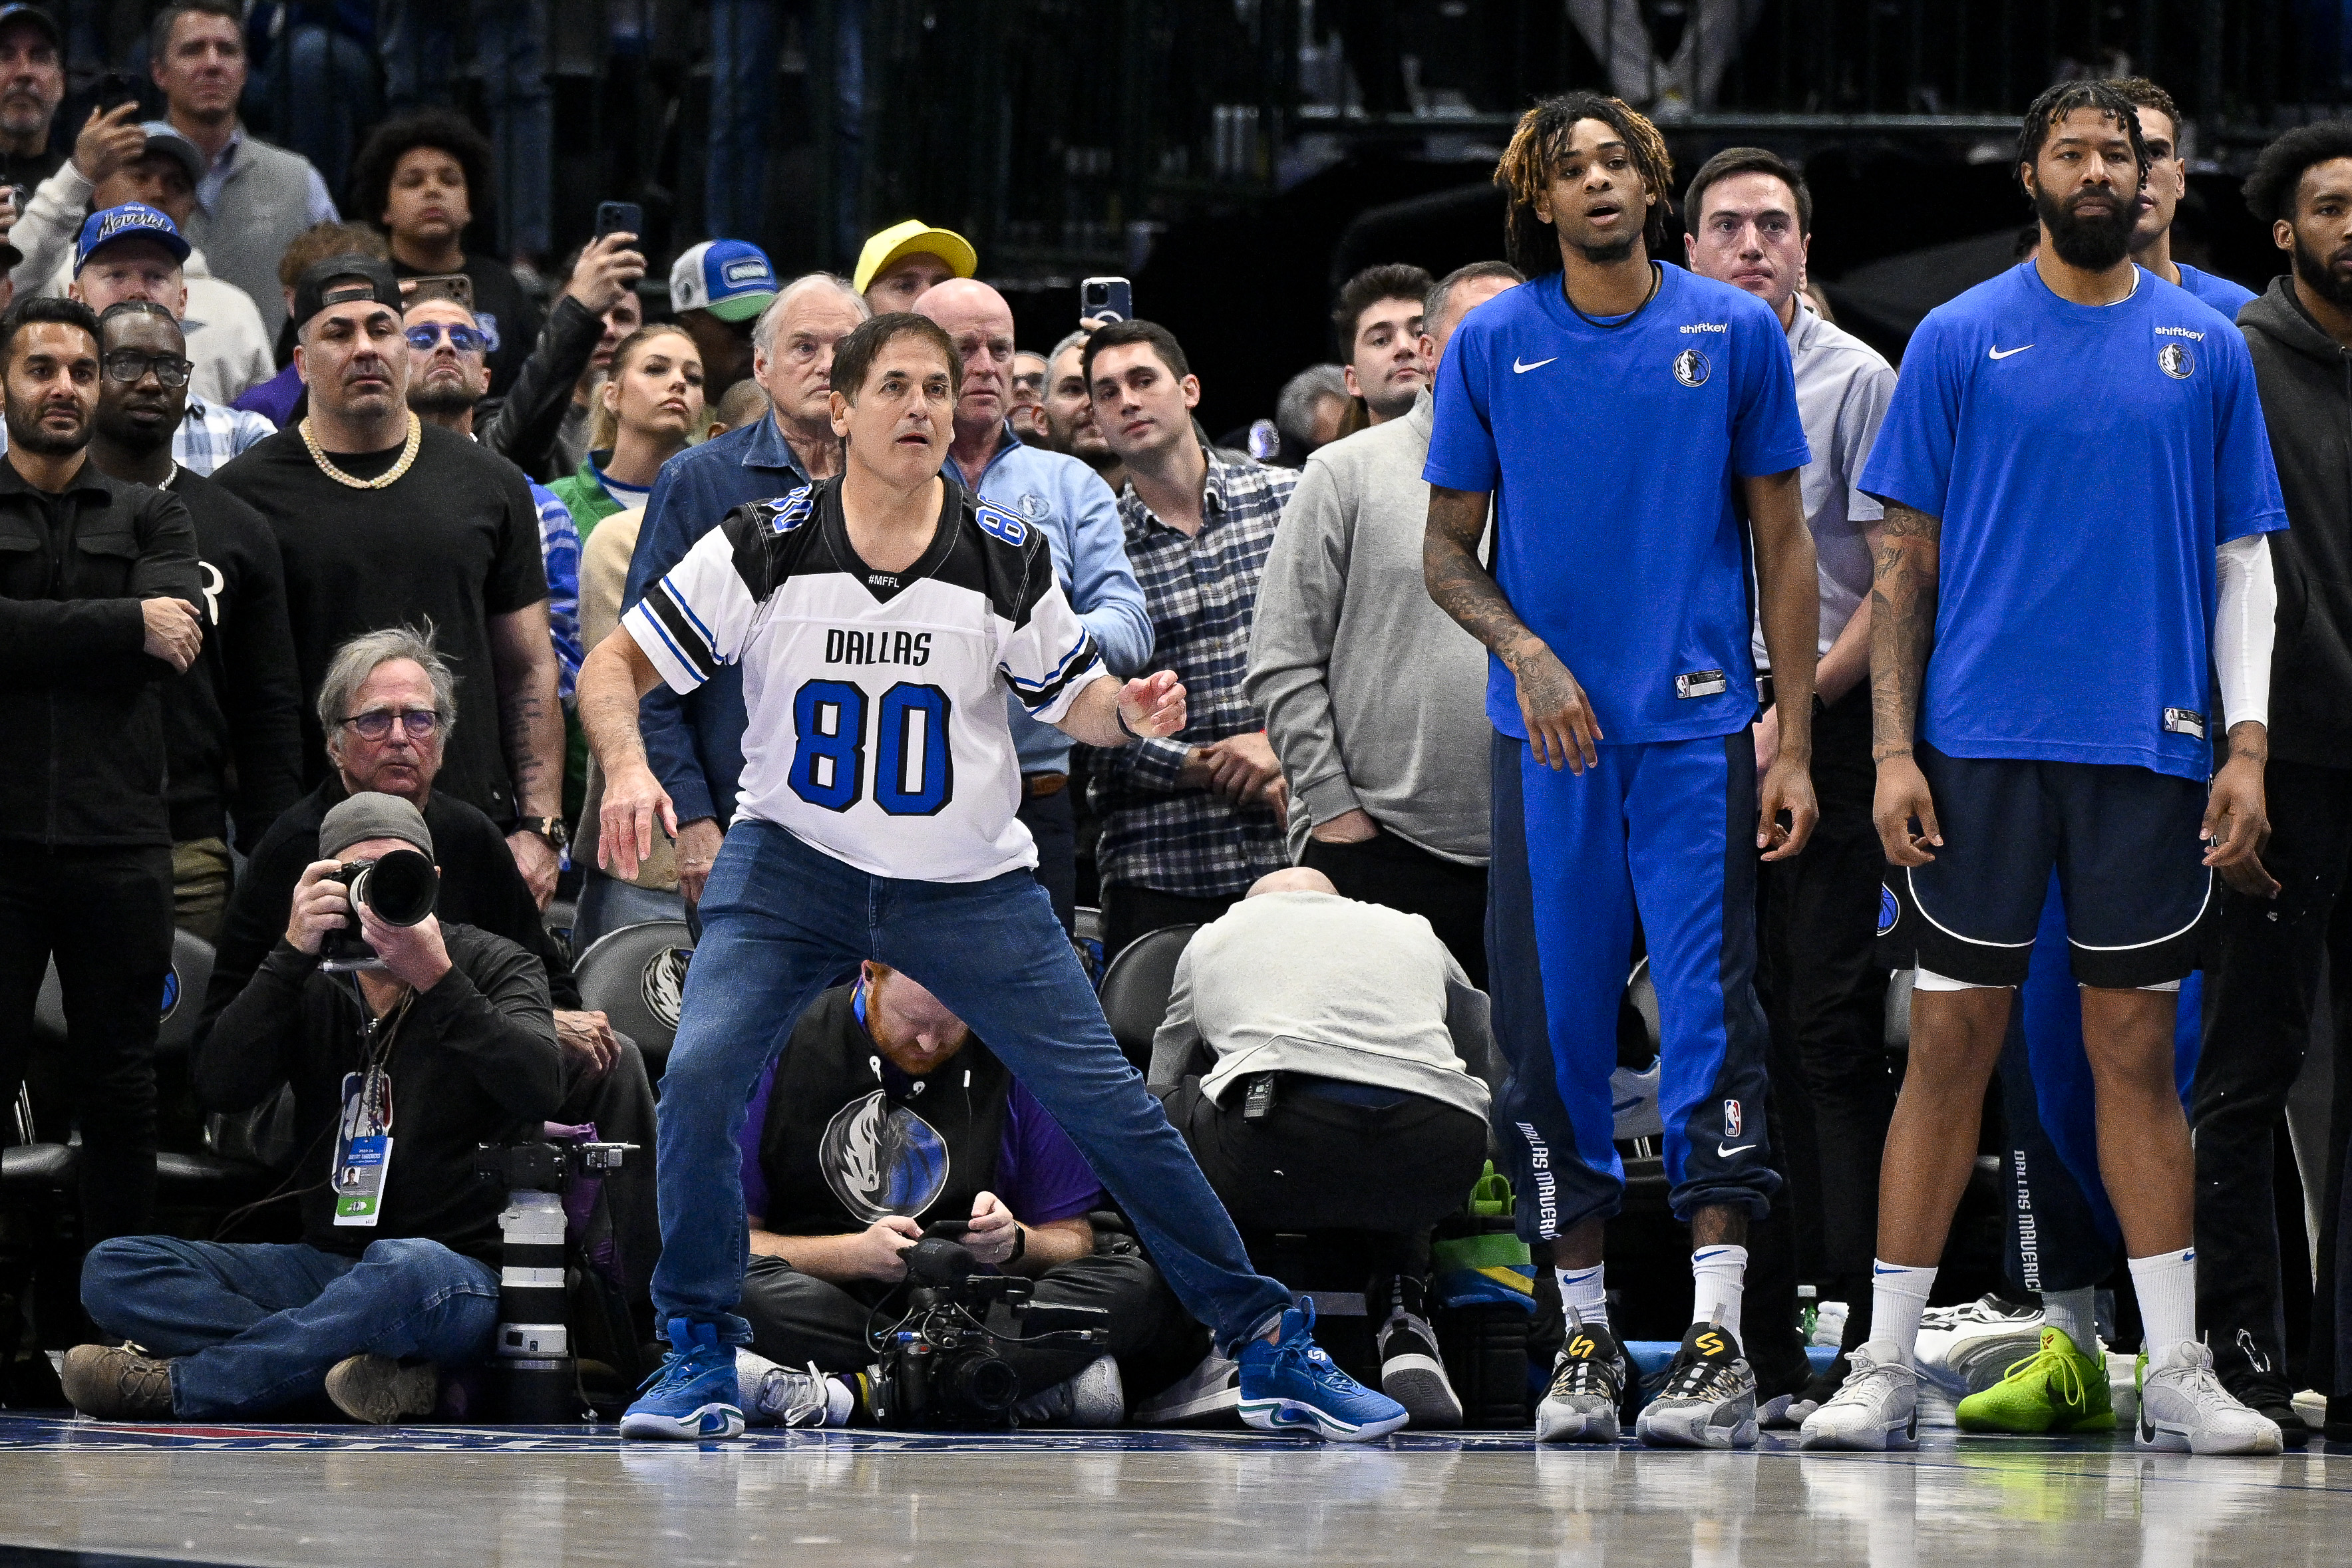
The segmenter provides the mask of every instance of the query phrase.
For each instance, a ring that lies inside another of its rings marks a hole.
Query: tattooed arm
[[[1871,664],[1874,758],[1879,765],[1874,816],[1887,859],[1897,865],[1916,866],[1934,860],[1924,845],[1942,845],[1928,786],[1913,756],[1917,708],[1936,619],[1939,562],[1940,519],[1882,497],[1885,507],[1870,602]],[[1915,838],[1908,826],[1915,817],[1921,831]]]
[[[1517,616],[1495,579],[1477,560],[1477,546],[1488,516],[1490,495],[1432,486],[1424,544],[1424,579],[1433,601],[1496,655],[1511,672],[1535,759],[1557,770],[1564,764],[1578,774],[1597,763],[1596,743],[1604,737],[1582,687],[1561,662]]]
[[[564,737],[557,690],[557,664],[551,634],[546,600],[516,611],[489,616],[488,627],[502,734],[515,792],[518,817],[561,817]],[[519,868],[542,909],[552,896],[558,867],[555,849],[535,832],[520,831],[508,836]]]

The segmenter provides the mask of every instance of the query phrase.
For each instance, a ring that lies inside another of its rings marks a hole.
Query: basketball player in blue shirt
[[[2275,598],[2263,535],[2285,522],[2246,344],[2231,320],[2127,258],[2148,158],[2134,104],[2108,82],[2053,87],[2027,112],[2018,166],[2043,230],[2039,256],[1933,311],[1916,335],[1862,486],[1887,507],[1874,587],[1873,664],[1878,827],[1917,960],[1909,1061],[1883,1165],[1872,1342],[1853,1354],[1846,1385],[1804,1423],[1807,1447],[1881,1448],[1915,1439],[1916,1329],[1977,1146],[1980,1105],[2055,867],[2096,1100],[2101,1173],[2121,1224],[2147,1333],[2137,1438],[2145,1446],[2206,1453],[2277,1453],[2280,1428],[2227,1394],[2196,1331],[2191,1149],[2172,1070],[2176,992],[2193,967],[2217,873],[2252,857],[2263,833],[2268,674]],[[2226,734],[2228,759],[2215,771],[2210,734]],[[2209,715],[2209,669],[2222,711]]]
[[[1606,1316],[1601,1232],[1623,1196],[1610,1090],[1617,1016],[1639,913],[1661,1006],[1664,1157],[1675,1211],[1694,1230],[1695,1321],[1637,1432],[1651,1444],[1727,1448],[1754,1443],[1757,1385],[1738,1338],[1747,1227],[1778,1190],[1764,1125],[1767,1028],[1752,988],[1757,859],[1796,854],[1817,818],[1809,770],[1818,610],[1815,555],[1802,515],[1798,472],[1808,460],[1785,334],[1773,310],[1750,294],[1658,261],[1673,168],[1655,127],[1619,100],[1580,92],[1548,100],[1525,115],[1496,175],[1509,193],[1509,258],[1532,277],[1465,318],[1441,368],[1430,456],[1425,572],[1434,600],[1489,648],[1495,807],[1489,920],[1496,1032],[1514,1069],[1496,1122],[1515,1166],[1522,1237],[1551,1243],[1572,1325],[1538,1420],[1545,1441],[1613,1441],[1629,1367]],[[1748,591],[1751,548],[1784,740],[1760,786],[1748,729],[1757,711]],[[1491,575],[1477,556],[1492,500],[1498,529]]]
[[[973,1027],[1070,1137],[1133,1220],[1171,1286],[1239,1365],[1239,1414],[1251,1425],[1364,1441],[1404,1424],[1403,1407],[1347,1377],[1311,1340],[1312,1312],[1250,1268],[1240,1239],[1183,1142],[1121,1053],[1034,870],[1037,848],[1016,813],[1022,789],[1005,697],[1090,746],[1113,747],[1183,728],[1184,692],[1171,672],[1125,683],[1111,675],[1058,584],[1046,536],[943,475],[962,364],[952,340],[927,318],[892,313],[858,327],[835,350],[831,418],[846,448],[841,476],[732,512],[649,591],[583,666],[582,715],[607,778],[600,839],[609,863],[631,876],[656,831],[677,833],[676,809],[649,769],[637,725],[638,699],[657,682],[689,692],[727,664],[743,665],[749,716],[741,795],[701,902],[703,924],[661,1096],[656,1166],[664,1245],[651,1290],[670,1348],[660,1375],[623,1416],[623,1437],[689,1440],[741,1436],[733,1346],[751,1339],[738,1305],[747,1254],[738,1145],[751,1091],[813,998],[865,958],[904,971]]]

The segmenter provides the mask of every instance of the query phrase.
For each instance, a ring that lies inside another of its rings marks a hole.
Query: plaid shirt
[[[187,398],[184,418],[173,439],[173,456],[181,466],[206,477],[254,444],[276,433],[276,427],[262,414],[221,404],[207,404],[192,394]]]
[[[1206,789],[1178,784],[1189,747],[1265,728],[1243,691],[1254,613],[1265,561],[1297,474],[1203,447],[1207,462],[1202,528],[1192,539],[1155,517],[1129,485],[1118,497],[1129,563],[1141,586],[1156,638],[1150,669],[1173,669],[1187,690],[1188,727],[1180,737],[1142,741],[1095,756],[1091,800],[1105,821],[1097,857],[1101,880],[1179,895],[1213,898],[1241,894],[1257,878],[1290,863],[1283,834],[1267,807],[1238,807]]]

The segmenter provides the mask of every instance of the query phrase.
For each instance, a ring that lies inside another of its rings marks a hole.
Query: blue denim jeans
[[[83,1306],[100,1328],[171,1359],[173,1414],[189,1419],[257,1416],[321,1391],[326,1373],[344,1357],[363,1353],[426,1359],[446,1365],[476,1360],[491,1347],[498,1312],[499,1275],[490,1267],[428,1239],[390,1239],[375,1241],[356,1260],[302,1245],[219,1244],[146,1235],[101,1242],[85,1260],[81,1282]]]
[[[715,1322],[730,1343],[749,1343],[750,1325],[736,1313],[748,1252],[739,1149],[751,1092],[807,1004],[868,957],[908,975],[967,1023],[1054,1117],[1121,1205],[1175,1295],[1227,1345],[1242,1342],[1290,1303],[1286,1288],[1252,1271],[1239,1237],[1185,1145],[1117,1044],[1045,892],[1025,869],[972,883],[941,883],[872,876],[807,845],[778,825],[743,818],[729,831],[699,905],[704,929],[688,974],[680,1028],[664,1075],[657,1113],[657,1185],[664,1248],[651,1289],[659,1317]]]

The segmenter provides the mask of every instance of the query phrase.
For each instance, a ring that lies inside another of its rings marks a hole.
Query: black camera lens
[[[437,895],[437,874],[429,859],[415,850],[393,851],[362,866],[348,882],[353,902],[364,904],[385,924],[404,927],[418,925],[432,913]]]
[[[1018,1374],[1009,1363],[992,1353],[982,1352],[959,1358],[949,1372],[947,1379],[960,1401],[969,1408],[992,1416],[1010,1411],[1021,1396]]]

